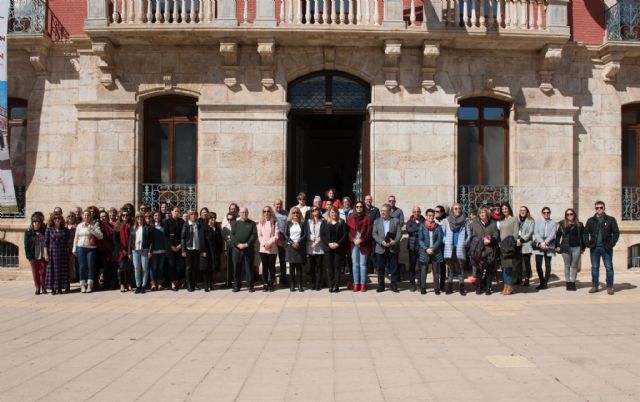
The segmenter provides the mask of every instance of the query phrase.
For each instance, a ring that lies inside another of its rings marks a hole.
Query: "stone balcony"
[[[240,43],[255,44],[258,39],[268,37],[280,45],[319,45],[360,46],[364,43],[383,44],[389,40],[401,40],[404,46],[419,46],[427,40],[446,46],[476,49],[511,49],[538,50],[550,46],[562,46],[570,37],[567,15],[568,0],[88,0],[88,17],[85,24],[86,33],[93,38],[107,39],[114,44],[209,44],[230,38]]]

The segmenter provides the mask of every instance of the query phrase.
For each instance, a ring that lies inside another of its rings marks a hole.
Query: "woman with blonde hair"
[[[320,230],[320,235],[327,260],[327,264],[329,287],[329,292],[339,292],[340,267],[346,252],[347,238],[348,230],[344,221],[339,218],[339,212],[337,207],[329,207],[327,213],[327,219],[322,222]]]
[[[263,287],[263,291],[274,291],[275,287],[275,266],[278,250],[277,244],[279,236],[278,223],[276,217],[272,208],[267,205],[262,208],[262,215],[260,220],[257,225],[257,232],[259,244],[259,251],[262,267]]]
[[[135,274],[136,288],[135,293],[145,293],[148,279],[149,265],[149,260],[152,254],[152,242],[153,236],[151,231],[151,227],[148,223],[152,214],[148,213],[140,213],[136,214],[133,227],[131,229],[129,237],[129,255],[132,256]]]
[[[558,228],[556,236],[556,252],[561,254],[564,264],[564,270],[566,286],[566,291],[577,291],[576,285],[577,269],[581,254],[586,248],[583,240],[584,226],[579,220],[575,211],[573,208],[568,208],[565,212],[564,219],[558,223]]]
[[[94,281],[96,259],[97,257],[97,239],[102,239],[103,235],[98,222],[93,221],[92,211],[89,209],[85,209],[82,214],[83,221],[77,225],[73,245],[73,253],[78,258],[81,289],[81,293],[91,293],[93,289]]]
[[[307,231],[304,223],[304,219],[300,210],[296,205],[290,209],[285,230],[285,239],[287,244],[286,255],[286,260],[289,264],[290,284],[290,291],[295,291],[297,282],[299,292],[304,292],[303,283],[303,267],[306,262],[306,249]]]

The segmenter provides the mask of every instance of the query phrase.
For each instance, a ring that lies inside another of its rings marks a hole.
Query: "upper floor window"
[[[458,111],[458,184],[463,185],[508,185],[508,170],[509,104],[489,98],[475,98],[460,102],[460,107]]]
[[[634,104],[632,105],[624,106],[622,110],[622,153],[621,157],[622,171],[622,185],[625,187],[640,187],[640,165],[639,161],[640,149],[640,104]]]
[[[144,182],[149,183],[173,183],[192,184],[196,183],[197,171],[196,165],[197,157],[197,107],[195,98],[180,96],[161,96],[145,101],[145,111]]]

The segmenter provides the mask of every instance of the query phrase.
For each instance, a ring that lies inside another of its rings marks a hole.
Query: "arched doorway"
[[[298,192],[303,191],[307,194],[309,201],[316,195],[321,195],[329,188],[336,188],[339,197],[349,196],[353,199],[361,199],[369,190],[369,125],[367,107],[371,98],[371,89],[369,84],[352,75],[335,71],[323,71],[306,75],[288,84],[287,99],[291,106],[287,142],[287,205],[295,205]]]
[[[195,97],[169,95],[155,97],[144,101],[144,163],[142,193],[142,202],[157,210],[160,203],[165,202],[172,206],[177,206],[184,210],[196,207],[197,191],[197,120],[198,110]]]

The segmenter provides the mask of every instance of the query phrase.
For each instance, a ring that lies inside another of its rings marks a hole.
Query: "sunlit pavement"
[[[279,290],[273,293],[221,290],[210,292],[163,291],[138,295],[116,291],[35,296],[30,282],[0,282],[0,401],[54,400],[59,401],[92,400],[117,401],[129,400],[166,401],[195,400],[309,401],[342,400],[383,401],[454,400],[477,401],[629,401],[640,399],[640,273],[616,272],[616,295],[588,294],[590,277],[581,274],[581,288],[576,292],[565,292],[564,282],[555,281],[550,289],[536,293],[533,286],[512,296],[443,294],[402,292],[337,293]]]

